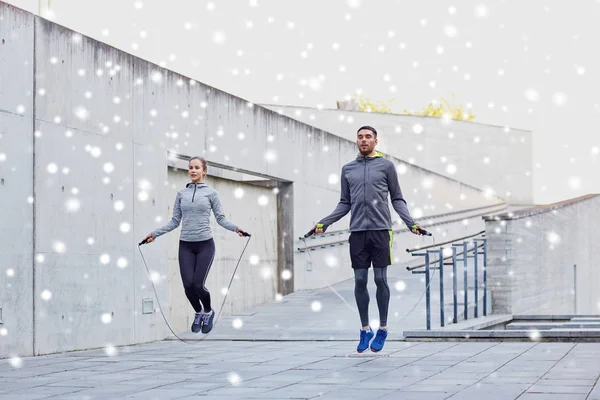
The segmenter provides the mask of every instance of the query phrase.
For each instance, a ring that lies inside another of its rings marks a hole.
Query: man
[[[362,126],[357,132],[357,143],[359,154],[355,160],[343,166],[341,173],[341,198],[335,210],[328,216],[319,221],[313,229],[315,234],[321,234],[332,224],[351,212],[349,242],[351,262],[355,277],[355,296],[362,326],[357,352],[361,353],[367,349],[374,334],[370,326],[368,317],[369,293],[367,287],[369,269],[372,263],[377,288],[376,295],[380,318],[380,326],[370,347],[373,352],[378,352],[383,348],[387,335],[387,320],[390,291],[387,282],[387,266],[392,264],[391,248],[392,244],[392,225],[388,199],[389,192],[393,208],[411,231],[417,235],[421,235],[421,227],[413,221],[401,192],[395,165],[374,148],[378,143],[376,130],[369,126]]]

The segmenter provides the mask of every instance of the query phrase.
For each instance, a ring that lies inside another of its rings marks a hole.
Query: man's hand
[[[317,223],[314,227],[314,233],[315,235],[322,234],[326,229],[323,224]]]
[[[418,230],[423,228],[418,224],[416,224],[411,227],[411,229],[412,233],[416,235],[422,235],[422,233]]]

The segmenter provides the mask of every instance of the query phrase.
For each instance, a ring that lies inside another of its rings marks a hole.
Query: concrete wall
[[[445,120],[441,118],[412,116],[342,110],[317,109],[289,106],[268,105],[267,108],[350,140],[355,140],[357,128],[364,125],[370,125],[378,129],[380,150],[393,156],[408,161],[414,158],[414,164],[437,173],[457,179],[462,182],[484,190],[490,188],[499,196],[514,204],[533,204],[533,198],[533,158],[532,132],[518,129],[495,126],[466,121]],[[450,164],[456,166],[456,172],[450,174],[447,169]],[[422,130],[417,134],[413,128],[420,126]]]
[[[574,293],[575,274],[573,266],[577,264],[576,285],[576,312],[580,314],[597,314],[600,310],[600,293],[597,288],[600,281],[600,251],[598,245],[600,234],[596,227],[597,223],[600,219],[600,195],[579,198],[545,207],[541,207],[516,212],[512,217],[505,216],[498,220],[486,220],[486,234],[489,246],[488,261],[488,286],[493,295],[493,312],[515,314],[571,314],[575,312]]]
[[[0,189],[10,233],[3,229],[2,258],[14,263],[15,276],[1,275],[4,290],[0,293],[7,336],[1,336],[1,357],[13,352],[23,355],[144,342],[164,338],[169,332],[158,312],[142,314],[142,300],[155,297],[136,244],[148,233],[169,218],[174,195],[169,185],[168,150],[189,156],[204,155],[208,161],[288,185],[285,191],[286,216],[293,215],[293,223],[277,227],[278,252],[294,246],[294,239],[312,227],[315,222],[332,211],[339,199],[339,174],[342,166],[357,155],[354,143],[255,105],[129,55],[50,22],[2,4],[2,33],[7,51],[0,53],[2,80],[1,108],[2,150],[7,159],[0,163],[0,175],[6,180]],[[412,212],[426,215],[499,203],[500,199],[484,195],[480,190],[390,157],[399,167],[401,185]],[[160,241],[142,248],[145,259],[158,277],[156,286],[160,303],[169,304],[169,241]],[[319,278],[306,273],[300,253],[282,264],[293,269],[285,288],[297,290],[323,286]],[[221,247],[223,259],[238,258],[242,241],[234,236]],[[222,199],[229,207],[244,209],[245,201],[234,199],[226,189]],[[348,274],[329,269],[321,276],[331,282],[342,280]],[[267,243],[273,236],[260,237],[260,228],[252,243]],[[24,115],[13,115],[17,104],[25,104]],[[332,228],[347,229],[348,216]],[[27,195],[35,197],[33,208],[27,201]],[[33,131],[37,131],[32,160]],[[32,254],[40,261],[33,265]]]
[[[12,9],[0,2],[0,227],[0,306],[2,313],[0,328],[0,356],[21,353],[31,353],[33,346],[33,339],[29,333],[33,331],[33,297],[41,294],[33,288],[33,210],[33,118],[33,95],[34,87],[33,70],[34,50],[33,46],[34,18],[29,14]]]
[[[135,244],[149,231],[144,228],[144,221],[153,221],[157,211],[155,198],[159,182],[164,182],[166,175],[163,161],[147,148],[151,135],[145,135],[150,118],[141,102],[152,107],[158,94],[146,93],[141,85],[134,87],[138,66],[131,56],[85,38],[74,39],[73,32],[36,17],[36,86],[38,90],[44,89],[44,96],[36,96],[35,128],[42,133],[36,141],[36,253],[45,256],[45,262],[36,269],[36,288],[54,293],[50,301],[37,301],[35,340],[37,354],[100,346],[142,342],[163,338],[166,332],[160,313],[142,314],[142,298],[155,297]],[[146,260],[156,260],[160,248],[143,248]],[[167,286],[158,284],[157,289],[162,303],[166,300]],[[111,76],[110,71],[118,64],[121,70]],[[164,275],[166,263],[162,263],[159,272]],[[52,165],[56,165],[57,173],[52,173]]]

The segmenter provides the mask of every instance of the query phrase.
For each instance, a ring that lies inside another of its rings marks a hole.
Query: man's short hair
[[[357,134],[362,130],[369,130],[373,133],[376,138],[377,136],[377,132],[374,127],[368,126],[362,126],[357,130]]]

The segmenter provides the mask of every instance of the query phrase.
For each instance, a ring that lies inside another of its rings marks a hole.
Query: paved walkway
[[[390,311],[390,338],[382,352],[357,354],[355,350],[359,324],[353,300],[351,280],[334,286],[350,305],[346,306],[330,289],[295,293],[282,301],[264,305],[239,315],[223,318],[209,336],[183,334],[186,339],[206,338],[189,344],[171,340],[136,346],[117,347],[114,353],[103,349],[2,361],[0,365],[0,399],[78,399],[82,400],[126,398],[159,399],[381,399],[593,399],[600,400],[600,343],[476,342],[404,342],[402,330],[424,328],[424,297],[410,316],[405,318],[423,292],[422,275],[412,275],[401,267],[390,270],[389,280],[393,293]],[[372,317],[377,319],[374,286],[370,279]],[[394,286],[399,279],[407,285],[404,291],[397,291]],[[321,311],[312,311],[313,301],[320,301]],[[434,313],[433,326],[438,326],[439,318]],[[243,325],[234,327],[233,321],[239,319]]]
[[[600,399],[600,385],[594,388],[600,373],[600,343],[544,343],[422,343],[392,342],[387,344],[384,352],[376,355],[372,353],[356,354],[349,342],[274,342],[204,341],[194,345],[177,342],[164,342],[139,346],[117,348],[117,354],[108,356],[104,350],[85,351],[58,355],[23,359],[20,369],[5,363],[0,367],[0,398],[15,399],[38,399],[52,397],[59,399],[102,399],[125,398],[160,399],[200,398],[221,399],[429,399]]]

